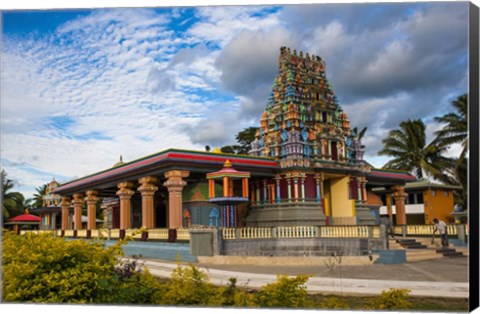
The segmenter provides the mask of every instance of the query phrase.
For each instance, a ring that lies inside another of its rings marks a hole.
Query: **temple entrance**
[[[157,205],[155,209],[155,214],[156,218],[155,223],[156,228],[167,228],[167,209],[164,203],[160,203],[162,204]]]

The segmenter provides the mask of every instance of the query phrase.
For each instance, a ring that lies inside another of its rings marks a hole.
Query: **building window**
[[[447,197],[449,196],[449,191],[444,191],[444,196]]]
[[[406,204],[416,204],[416,193],[408,193],[408,198],[406,200]]]
[[[384,194],[380,195],[380,196],[382,203],[382,204],[386,204],[386,196],[387,195]]]
[[[423,194],[421,191],[420,193],[418,193],[416,194],[417,198],[417,204],[422,204],[424,203]]]
[[[436,194],[436,190],[432,190],[431,192],[433,197],[434,196],[435,198]]]

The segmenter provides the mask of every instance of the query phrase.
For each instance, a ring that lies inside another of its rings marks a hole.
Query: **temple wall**
[[[361,239],[321,238],[323,239],[313,238],[279,239],[247,239],[223,240],[219,251],[221,255],[246,256],[331,256],[334,254],[341,256],[355,256],[366,255],[369,251],[384,248],[381,239],[371,239],[365,238]]]
[[[354,215],[355,204],[354,200],[349,199],[349,184],[350,180],[349,175],[338,179],[334,178],[330,179],[330,192],[331,210],[332,222],[336,224],[340,217],[344,218],[345,224],[355,224],[355,220],[350,221],[350,218],[355,216]]]

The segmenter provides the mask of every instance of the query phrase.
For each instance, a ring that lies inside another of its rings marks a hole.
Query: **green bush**
[[[119,268],[124,267],[119,261],[124,256],[121,249],[122,241],[105,250],[101,241],[85,241],[81,240],[67,241],[62,238],[58,238],[48,233],[37,234],[29,233],[19,236],[11,232],[5,232],[3,242],[3,297],[6,302],[66,303],[142,303],[154,297],[160,287],[158,282],[150,274],[135,269],[127,276],[119,275]]]
[[[309,278],[309,275],[298,275],[295,277],[289,277],[285,275],[277,275],[277,281],[262,287],[258,291],[255,295],[253,300],[255,305],[262,307],[271,307],[294,308],[303,308],[310,307],[312,304],[308,296],[305,285]]]
[[[179,265],[173,270],[170,282],[166,283],[165,291],[160,301],[161,304],[176,305],[221,305],[221,300],[219,290],[214,285],[210,283],[206,274],[202,272],[192,264],[185,266]]]
[[[374,299],[367,303],[366,307],[367,309],[382,310],[397,310],[409,309],[413,306],[407,299],[409,295],[410,290],[406,289],[399,289],[391,288],[391,289],[383,291],[380,295],[374,298]]]
[[[336,297],[327,297],[320,302],[319,305],[320,308],[333,309],[350,309],[350,305],[345,301]]]

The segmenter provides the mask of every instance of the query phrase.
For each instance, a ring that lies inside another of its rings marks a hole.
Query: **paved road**
[[[402,288],[411,290],[410,295],[423,296],[465,298],[469,297],[468,272],[468,257],[457,257],[390,265],[379,264],[364,266],[333,266],[323,265],[306,267],[284,266],[249,266],[217,265],[213,266],[198,264],[194,264],[208,274],[211,282],[217,285],[225,285],[231,277],[237,278],[237,285],[249,288],[258,288],[266,284],[276,281],[276,274],[294,275],[299,274],[311,274],[312,276],[307,284],[308,292],[315,293],[353,294],[365,295],[378,294],[382,291],[391,288]],[[177,267],[176,263],[150,259],[145,261],[145,265],[153,275],[170,278],[172,270]]]

